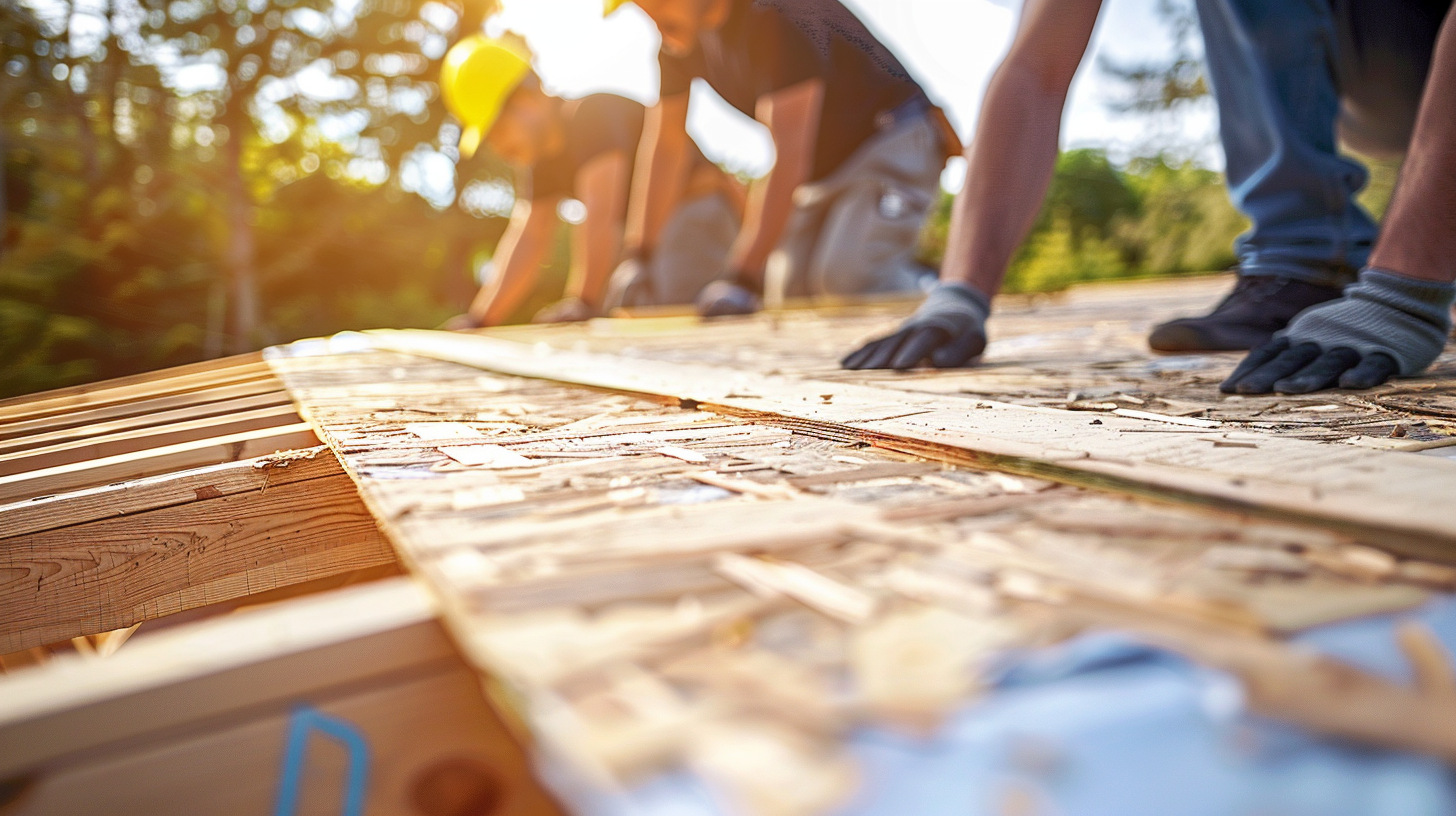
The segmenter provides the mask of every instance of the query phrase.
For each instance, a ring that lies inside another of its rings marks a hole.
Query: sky
[[[1009,44],[1019,9],[1019,0],[843,0],[904,62],[938,104],[945,108],[964,140],[970,141],[984,89]],[[630,4],[605,21],[600,16],[601,0],[504,0],[502,12],[489,23],[492,34],[510,28],[526,37],[536,55],[538,71],[551,91],[572,98],[596,92],[616,92],[651,104],[657,96],[656,52],[659,40],[651,20]],[[1071,92],[1063,127],[1063,147],[1105,146],[1115,158],[1126,158],[1148,137],[1146,118],[1113,114],[1105,104],[1116,92],[1115,84],[1095,68],[1101,55],[1124,62],[1158,59],[1172,52],[1172,37],[1155,13],[1158,0],[1106,0],[1092,47]],[[688,128],[708,156],[731,168],[759,176],[772,164],[772,145],[764,129],[732,109],[700,82],[694,88]],[[1223,161],[1211,138],[1216,121],[1210,105],[1203,105],[1170,124],[1186,144],[1207,145],[1195,154],[1200,163],[1219,169]],[[954,191],[963,180],[963,164],[956,164],[943,177],[944,186]]]

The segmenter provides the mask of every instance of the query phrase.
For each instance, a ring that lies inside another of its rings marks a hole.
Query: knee
[[[865,185],[848,195],[836,209],[834,223],[825,231],[816,247],[810,276],[822,293],[845,295],[891,292],[915,288],[914,277],[907,272],[930,204],[920,192],[883,184]]]

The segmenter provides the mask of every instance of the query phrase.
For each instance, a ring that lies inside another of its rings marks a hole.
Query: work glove
[[[890,368],[900,370],[912,368],[928,360],[935,367],[947,368],[964,366],[983,352],[987,342],[985,325],[990,309],[990,299],[972,286],[956,282],[941,282],[930,291],[921,306],[893,334],[870,342],[843,359],[841,364],[844,368],[854,370]]]
[[[597,311],[591,306],[579,297],[566,297],[543,308],[534,315],[531,322],[539,324],[581,322],[598,316]]]
[[[1332,387],[1363,389],[1377,386],[1396,374],[1411,375],[1422,371],[1440,355],[1452,328],[1450,311],[1456,292],[1454,284],[1420,280],[1367,268],[1341,298],[1315,306],[1300,313],[1269,342],[1253,350],[1220,387],[1221,392],[1242,394],[1283,393],[1304,393]]]
[[[603,300],[603,312],[609,313],[618,308],[631,309],[655,304],[655,299],[646,261],[639,257],[630,257],[620,262],[610,277]]]
[[[477,320],[468,313],[463,313],[449,318],[440,325],[437,330],[446,331],[468,331],[483,328],[484,324]]]
[[[711,282],[700,291],[696,301],[698,315],[705,317],[714,317],[753,314],[762,308],[761,300],[754,292],[736,281],[724,279]]]

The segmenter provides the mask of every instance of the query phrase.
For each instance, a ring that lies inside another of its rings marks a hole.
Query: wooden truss
[[[324,730],[302,726],[342,724],[367,747],[365,795],[371,812],[418,813],[464,805],[515,816],[555,814],[555,807],[530,780],[524,755],[487,706],[480,685],[443,634],[427,595],[400,574],[392,552],[336,459],[297,415],[285,390],[258,354],[0,403],[0,667],[10,674],[0,684],[0,812],[7,814],[340,812],[358,761]],[[305,737],[297,785],[284,797],[290,737]]]

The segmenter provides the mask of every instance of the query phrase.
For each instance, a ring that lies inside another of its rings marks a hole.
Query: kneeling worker
[[[1160,351],[1253,350],[1220,388],[1239,393],[1302,393],[1330,387],[1365,388],[1424,370],[1441,354],[1452,328],[1450,308],[1456,296],[1456,62],[1456,15],[1449,14],[1450,0],[1343,0],[1329,3],[1197,0],[1221,123],[1232,194],[1255,226],[1240,242],[1240,284],[1211,315],[1168,322],[1154,330],[1149,343]],[[1013,254],[1033,224],[1054,167],[1064,100],[1100,12],[1101,0],[1027,0],[1013,45],[987,91],[964,190],[955,203],[941,283],[900,330],[852,352],[842,363],[852,369],[962,366],[973,362],[986,346],[985,321]],[[1363,170],[1335,150],[1337,129],[1374,146],[1408,154],[1381,231],[1353,200],[1366,178]],[[1339,288],[1358,269],[1358,280]]]
[[[691,303],[722,265],[737,234],[744,196],[741,185],[690,145],[687,154],[687,183],[671,200],[660,246],[651,261],[613,277],[620,258],[635,155],[641,139],[645,109],[639,102],[607,93],[569,101],[547,94],[530,66],[530,54],[518,40],[472,36],[457,43],[447,54],[441,80],[445,101],[464,127],[460,147],[462,157],[469,158],[483,140],[517,170],[517,203],[495,253],[495,274],[474,299],[467,314],[449,323],[452,329],[501,325],[532,296],[552,247],[558,222],[557,205],[565,198],[575,198],[585,206],[585,219],[573,229],[566,297],[536,314],[536,322],[583,320],[619,306]]]
[[[760,292],[772,305],[787,297],[918,291],[931,272],[913,261],[918,233],[934,200],[946,159],[961,149],[952,127],[902,65],[839,0],[634,0],[657,25],[662,37],[660,102],[649,111],[629,232],[649,248],[672,192],[681,186],[691,80],[701,78],[732,106],[765,125],[772,136],[777,158],[769,175],[751,186],[743,227],[720,277],[698,300],[704,315],[747,313],[758,309]],[[626,0],[605,0],[609,14]]]

